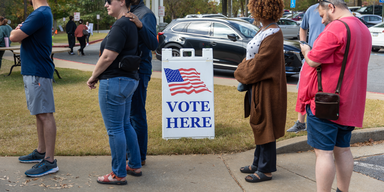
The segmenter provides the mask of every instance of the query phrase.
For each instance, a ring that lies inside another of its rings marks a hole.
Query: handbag
[[[130,72],[139,70],[140,65],[141,61],[141,52],[138,45],[137,50],[137,51],[135,55],[127,55],[123,57],[119,63],[118,68],[122,69],[123,71]]]
[[[318,91],[315,96],[315,103],[316,109],[315,116],[321,119],[333,120],[337,120],[339,118],[340,92],[342,82],[348,56],[350,41],[351,34],[350,33],[350,29],[348,25],[343,21],[339,20],[339,21],[343,22],[347,29],[347,42],[344,56],[338,82],[335,93],[327,93],[323,92],[322,88],[321,77],[321,65],[316,68],[317,72],[318,80]]]
[[[84,36],[88,36],[89,34],[89,32],[85,29],[83,27],[83,31],[82,32]]]

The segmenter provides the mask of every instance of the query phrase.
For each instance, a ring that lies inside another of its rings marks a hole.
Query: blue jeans
[[[135,92],[132,99],[134,102],[132,103],[131,114],[131,122],[136,132],[138,140],[140,151],[141,157],[141,161],[147,160],[146,159],[147,150],[148,138],[148,129],[146,113],[145,106],[147,94],[147,89],[151,76],[150,74],[143,74],[139,73],[140,80],[139,83],[138,87]],[[128,157],[130,157],[130,155],[128,152]]]
[[[117,77],[113,78],[100,80],[99,95],[99,105],[109,138],[109,142],[111,150],[112,160],[112,170],[117,177],[126,177],[127,173],[126,168],[126,152],[129,150],[132,156],[129,162],[129,167],[134,168],[141,168],[140,155],[136,132],[131,125],[130,118],[131,102],[132,96],[138,85],[138,81],[127,77]]]

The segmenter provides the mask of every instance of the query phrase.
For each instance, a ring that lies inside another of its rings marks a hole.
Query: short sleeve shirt
[[[32,12],[27,18],[22,25],[21,30],[29,36],[22,40],[20,51],[21,65],[21,74],[26,75],[37,76],[47,78],[53,78],[54,66],[53,62],[51,58],[52,46],[52,29],[53,19],[50,7],[48,6],[41,6]]]
[[[99,79],[104,79],[116,77],[128,77],[139,80],[138,71],[127,72],[122,70],[118,68],[118,64],[123,57],[127,55],[134,55],[137,53],[138,43],[138,31],[136,25],[127,18],[123,16],[119,19],[113,24],[109,33],[104,39],[101,44],[100,49],[100,54],[102,54],[105,49],[119,53],[117,57],[112,63],[99,77]]]
[[[341,125],[358,127],[362,127],[363,118],[364,114],[367,84],[367,80],[368,64],[370,56],[372,43],[371,36],[368,28],[355,17],[345,17],[340,19],[348,24],[351,31],[351,39],[348,58],[340,92],[340,104],[339,119],[333,122]],[[313,48],[308,54],[308,58],[314,62],[321,63],[322,71],[322,84],[324,92],[331,93],[335,92],[344,56],[347,39],[347,31],[345,25],[339,21],[334,21],[327,25],[325,29],[316,40]],[[315,106],[314,97],[318,90],[317,81],[317,75],[316,68],[310,67],[305,61],[300,77],[298,101],[302,104],[296,106],[296,111],[300,112],[304,112],[304,105],[310,104],[312,112],[316,111]]]
[[[323,23],[322,25],[322,19],[320,16],[317,8],[319,4],[317,2],[317,4],[310,6],[305,13],[301,23],[300,27],[305,30],[309,29],[308,45],[309,44],[312,48],[314,43],[314,42],[319,35],[324,29],[325,27]]]

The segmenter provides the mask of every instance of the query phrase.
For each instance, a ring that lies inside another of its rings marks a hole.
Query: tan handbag
[[[321,119],[334,120],[338,120],[339,116],[340,91],[343,78],[349,51],[350,39],[351,35],[349,26],[343,21],[339,20],[339,21],[343,22],[347,29],[347,42],[345,52],[338,82],[335,93],[327,93],[323,92],[322,88],[321,77],[321,65],[317,67],[318,85],[318,93],[316,93],[315,97],[315,101],[316,109],[315,116]]]

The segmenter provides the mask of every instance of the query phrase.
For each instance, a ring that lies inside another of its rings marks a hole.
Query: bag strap
[[[339,77],[338,82],[335,93],[338,94],[340,94],[341,86],[345,70],[347,60],[349,51],[350,41],[351,35],[349,26],[343,21],[341,20],[337,20],[340,21],[346,26],[347,32],[347,42],[345,50],[344,56],[340,73]],[[321,73],[322,70],[321,65],[316,68],[317,72],[318,80],[318,92],[322,92],[323,90],[322,91]]]

